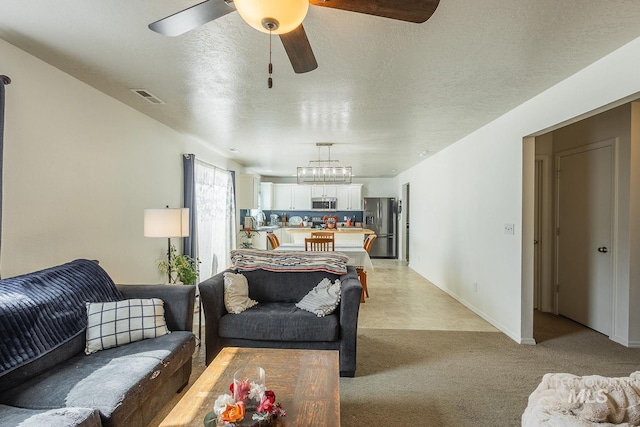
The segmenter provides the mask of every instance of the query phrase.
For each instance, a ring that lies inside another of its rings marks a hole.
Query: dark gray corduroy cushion
[[[51,369],[55,369],[56,365],[79,353],[84,351],[86,342],[85,331],[83,330],[75,337],[65,343],[20,367],[0,377],[0,393],[4,391],[12,388],[41,373]]]
[[[324,278],[328,278],[333,282],[342,276],[321,271],[299,272],[273,272],[262,270],[256,270],[252,271],[240,271],[247,279],[249,290],[249,297],[259,302],[282,302],[297,303],[312,289],[321,282]]]
[[[81,354],[71,358],[56,367],[0,395],[0,402],[8,405],[33,409],[49,409],[65,407],[97,408],[102,418],[112,421],[108,424],[118,425],[135,411],[144,397],[141,393],[152,393],[159,387],[190,358],[195,348],[195,338],[191,332],[176,331],[169,334],[98,352],[88,356]]]
[[[79,336],[83,335],[87,324],[85,303],[89,301],[118,301],[124,298],[106,272],[94,261],[79,259],[68,263],[31,273],[0,280],[0,327],[0,391],[8,389],[22,378],[32,377],[54,366],[59,360],[58,355],[48,356],[62,347],[62,352],[66,354],[77,346]]]
[[[63,408],[47,410],[38,410],[19,408],[3,405],[0,404],[0,421],[3,426],[38,427],[48,426],[63,427],[101,427],[101,421],[98,411],[94,409],[84,408]]]
[[[163,300],[167,327],[172,331],[178,330],[187,331],[191,331],[193,327],[193,311],[196,287],[187,285],[177,285],[173,286],[161,285],[117,285],[118,289],[126,299],[145,298],[158,298]]]
[[[254,340],[279,341],[335,341],[339,339],[340,327],[338,316],[336,313],[321,317],[296,307],[294,303],[259,303],[258,305],[238,314],[227,314],[220,319],[219,336],[227,338],[238,338]]]

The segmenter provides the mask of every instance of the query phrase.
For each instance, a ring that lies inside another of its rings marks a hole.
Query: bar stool
[[[272,250],[275,249],[280,246],[279,240],[277,236],[273,233],[268,233],[267,236],[269,242]]]

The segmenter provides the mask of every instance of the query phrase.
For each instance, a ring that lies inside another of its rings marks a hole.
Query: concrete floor
[[[370,297],[361,305],[358,324],[358,328],[389,329],[438,330],[469,331],[499,332],[496,328],[468,309],[444,292],[409,268],[405,262],[383,259],[373,259],[374,271],[368,275],[367,282]]]

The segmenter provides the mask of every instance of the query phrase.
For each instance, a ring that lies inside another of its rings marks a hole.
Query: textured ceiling
[[[267,88],[270,37],[247,26],[235,12],[176,38],[162,36],[147,29],[148,24],[199,2],[168,0],[11,0],[3,2],[0,18],[0,37],[109,95],[180,132],[202,140],[218,151],[262,175],[287,177],[318,155],[315,142],[335,142],[331,154],[361,177],[389,177],[420,162],[422,152],[435,153],[628,42],[640,36],[640,0],[443,0],[431,19],[421,25],[312,6],[303,24],[320,67],[307,74],[294,74],[279,38],[273,38],[274,88]],[[167,103],[154,106],[131,92],[131,88],[144,88]]]

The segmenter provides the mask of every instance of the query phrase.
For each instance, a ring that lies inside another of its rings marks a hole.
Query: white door
[[[597,144],[581,149],[559,154],[557,158],[558,174],[558,246],[557,257],[558,309],[559,313],[604,334],[609,335],[611,331],[612,258],[612,233],[614,185],[613,170],[613,144]]]

